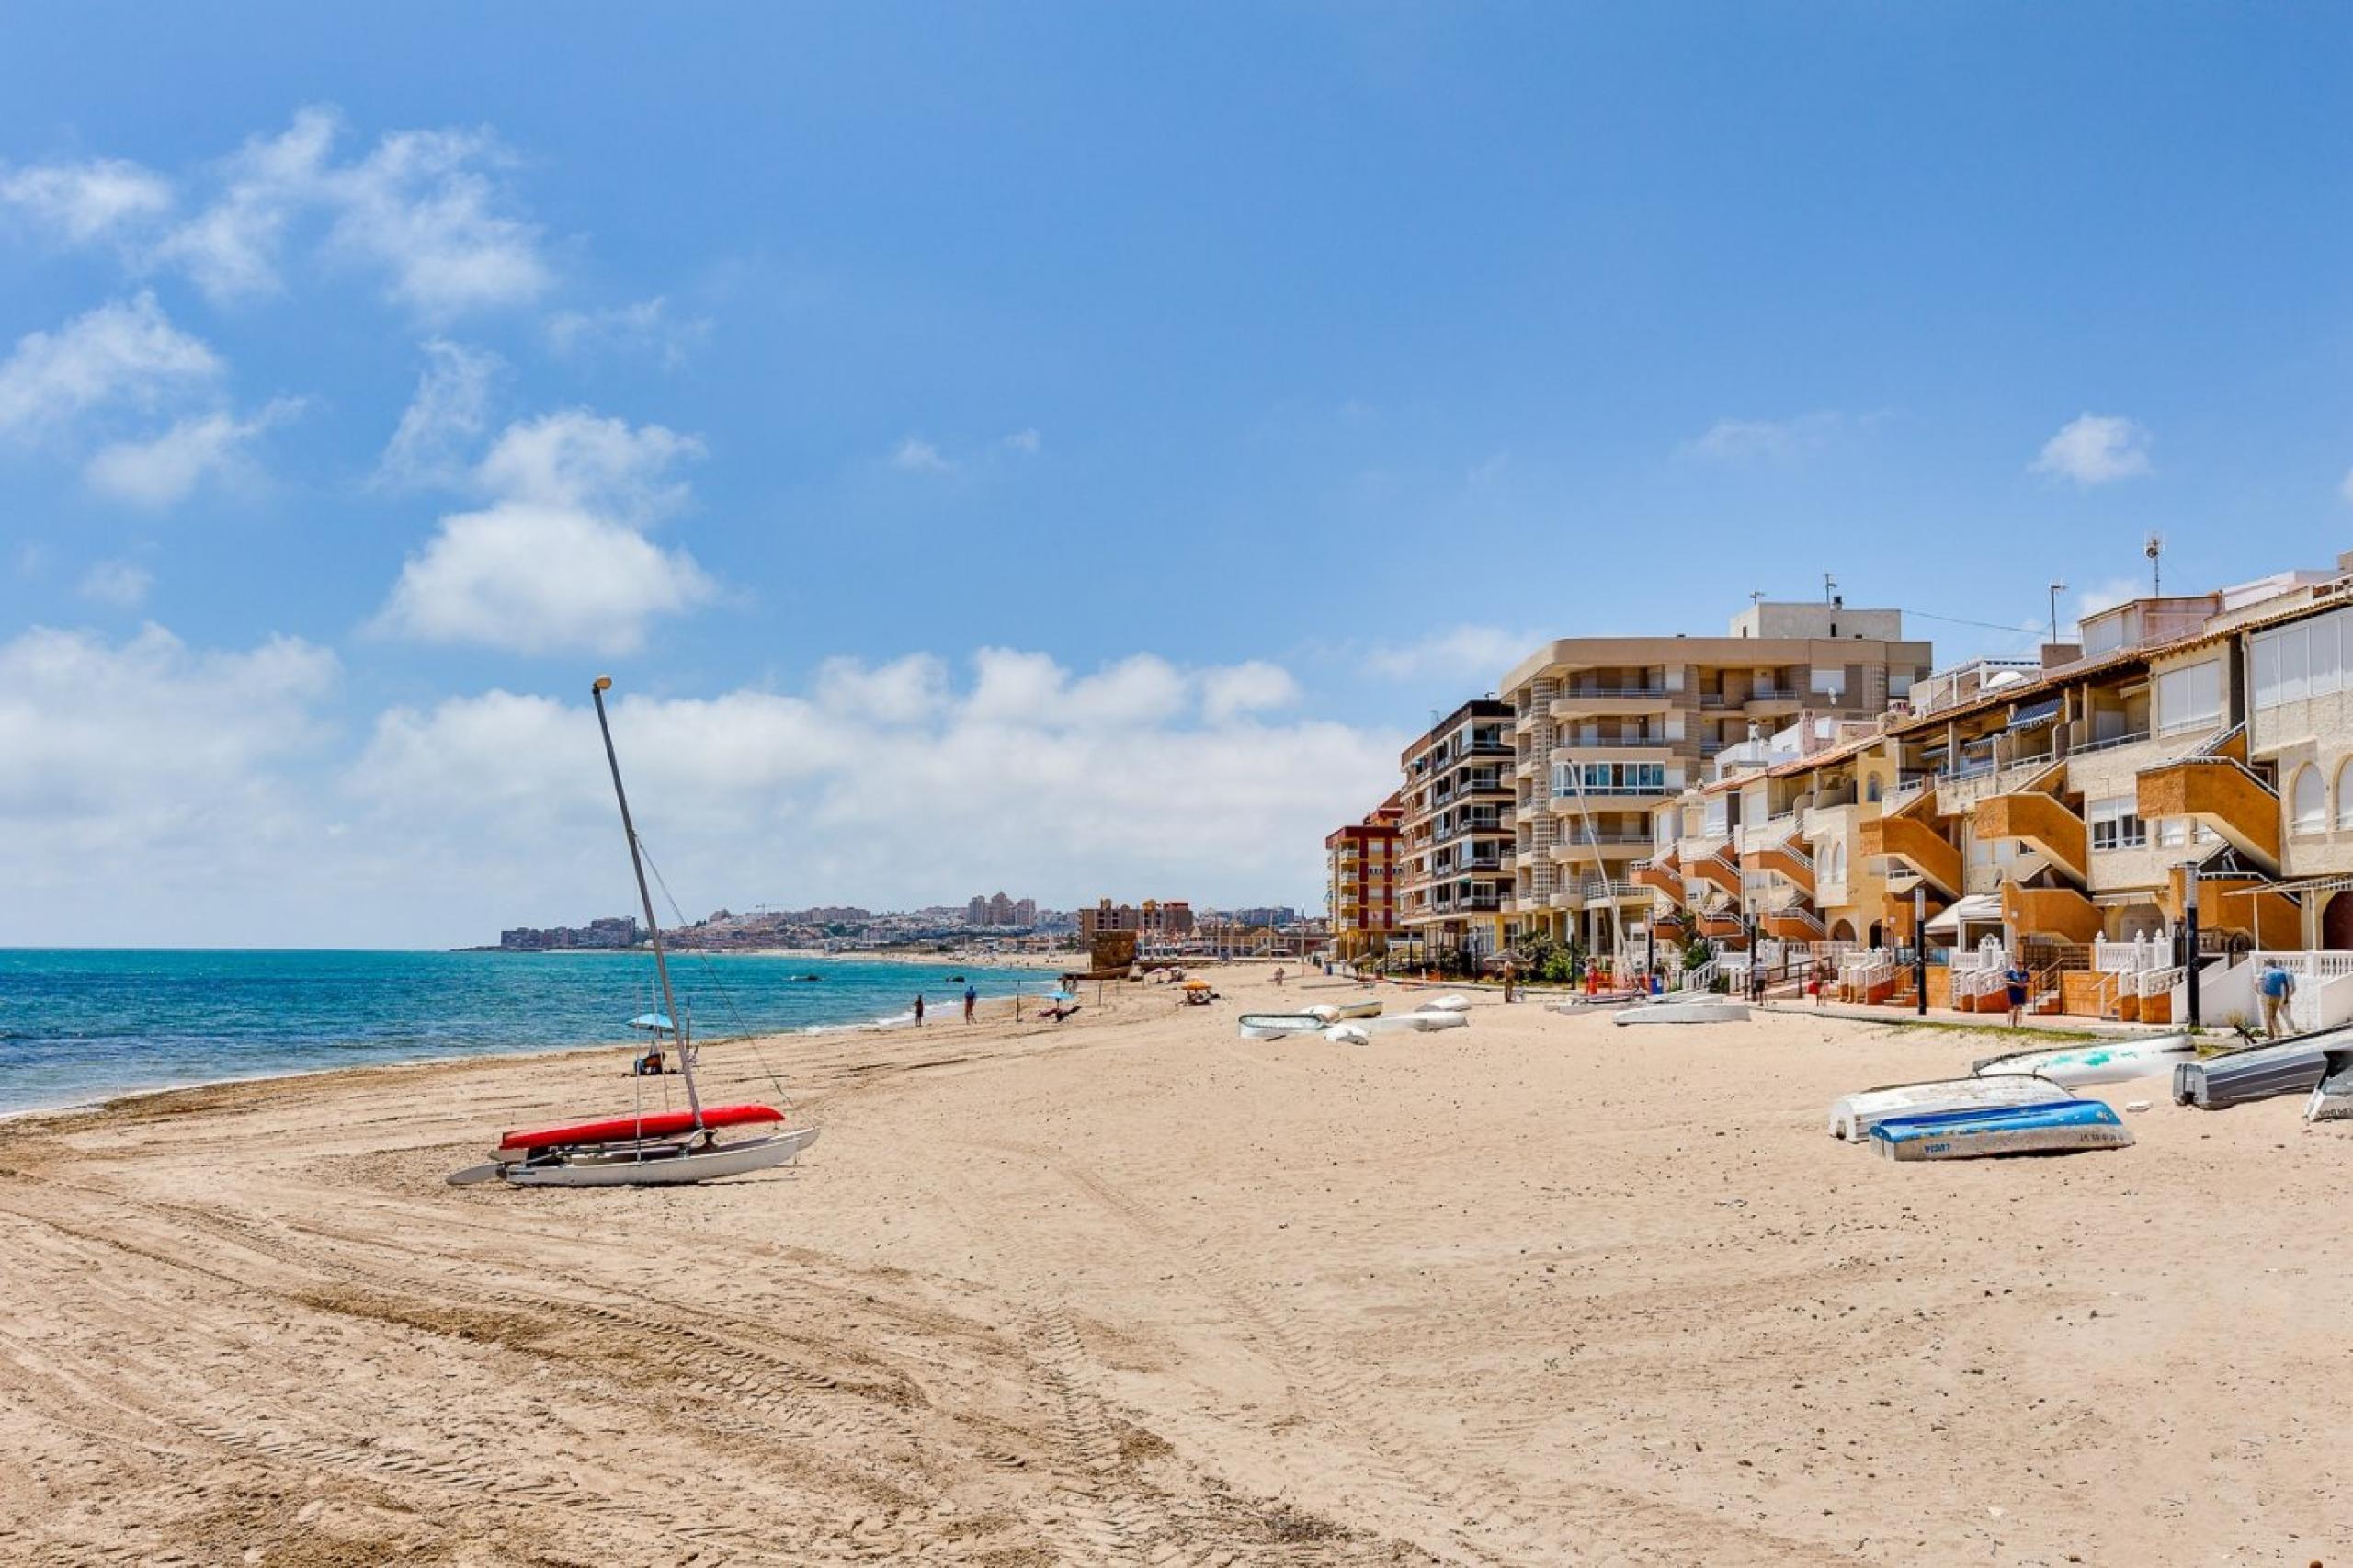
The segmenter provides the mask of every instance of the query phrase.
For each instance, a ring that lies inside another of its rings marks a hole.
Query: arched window
[[[2325,831],[2326,824],[2324,783],[2318,767],[2308,765],[2299,771],[2294,784],[2292,796],[2293,831],[2300,834],[2315,834]]]
[[[1882,799],[1881,781],[1876,775],[1868,779],[1866,800],[1870,802],[1878,802]]]
[[[2348,759],[2338,770],[2336,785],[2336,820],[2338,829],[2353,829],[2353,759]]]

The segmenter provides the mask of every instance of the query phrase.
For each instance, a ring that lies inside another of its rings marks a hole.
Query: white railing
[[[2143,999],[2169,994],[2186,979],[2187,969],[2181,965],[2158,969],[2145,969],[2135,972],[2132,976],[2135,994]]]
[[[2151,738],[2150,732],[2144,730],[2094,742],[2072,748],[2068,754],[2070,758],[2096,754],[2145,742]]]
[[[2257,972],[2275,964],[2301,977],[2327,979],[2353,974],[2353,951],[2325,950],[2279,950],[2276,951],[2258,951],[2251,955]]]
[[[1954,1005],[1958,1006],[1962,998],[1982,996],[2000,990],[2005,986],[2006,969],[1956,968],[1951,972],[1951,994]]]
[[[1699,965],[1682,971],[1681,984],[1684,989],[1707,989],[1722,971],[1721,958],[1711,958]]]
[[[2164,966],[2171,960],[2171,944],[2153,937],[2142,937],[2127,942],[2098,940],[2094,943],[2093,968],[2097,971],[2115,972],[2137,972]]]

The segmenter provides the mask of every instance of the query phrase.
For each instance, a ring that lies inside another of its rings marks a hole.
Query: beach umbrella
[[[1207,990],[1211,988],[1211,983],[1204,980],[1194,979],[1183,982],[1183,988],[1188,990]]]
[[[1057,989],[1048,994],[1048,999],[1059,1003],[1072,1002],[1078,999],[1074,993],[1062,989]]]

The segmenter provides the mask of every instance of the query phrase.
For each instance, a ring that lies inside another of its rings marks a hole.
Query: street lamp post
[[[1926,1001],[1925,886],[1915,883],[1914,891],[1914,974],[1915,993],[1915,1015],[1925,1017],[1927,1009]]]
[[[2199,958],[2199,874],[2196,863],[2188,862],[2181,867],[2184,877],[2184,938],[2186,950],[2184,956],[2188,1025],[2193,1031],[2201,1025],[2201,1007]]]

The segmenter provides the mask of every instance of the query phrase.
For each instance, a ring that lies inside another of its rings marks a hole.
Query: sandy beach
[[[2283,1099],[2214,1114],[2171,1107],[2160,1083],[2108,1094],[2153,1100],[2129,1152],[1897,1168],[1824,1135],[1825,1104],[1849,1088],[1945,1073],[1994,1048],[1982,1037],[1777,1014],[1746,1026],[1631,1031],[1479,996],[1471,1028],[1356,1045],[1236,1040],[1234,1014],[1279,997],[1261,971],[1220,971],[1221,1006],[1180,1010],[1166,987],[1089,987],[1078,1019],[803,1037],[763,1048],[824,1136],[795,1170],[686,1190],[534,1192],[445,1185],[506,1127],[629,1104],[614,1051],[226,1085],[0,1126],[0,1560],[9,1562],[599,1564],[890,1561],[992,1563],[2336,1563],[2353,1550],[2353,1366],[2336,1322],[2353,1262],[2330,1238],[2353,1144]],[[710,1046],[717,1098],[773,1096],[745,1046]]]

